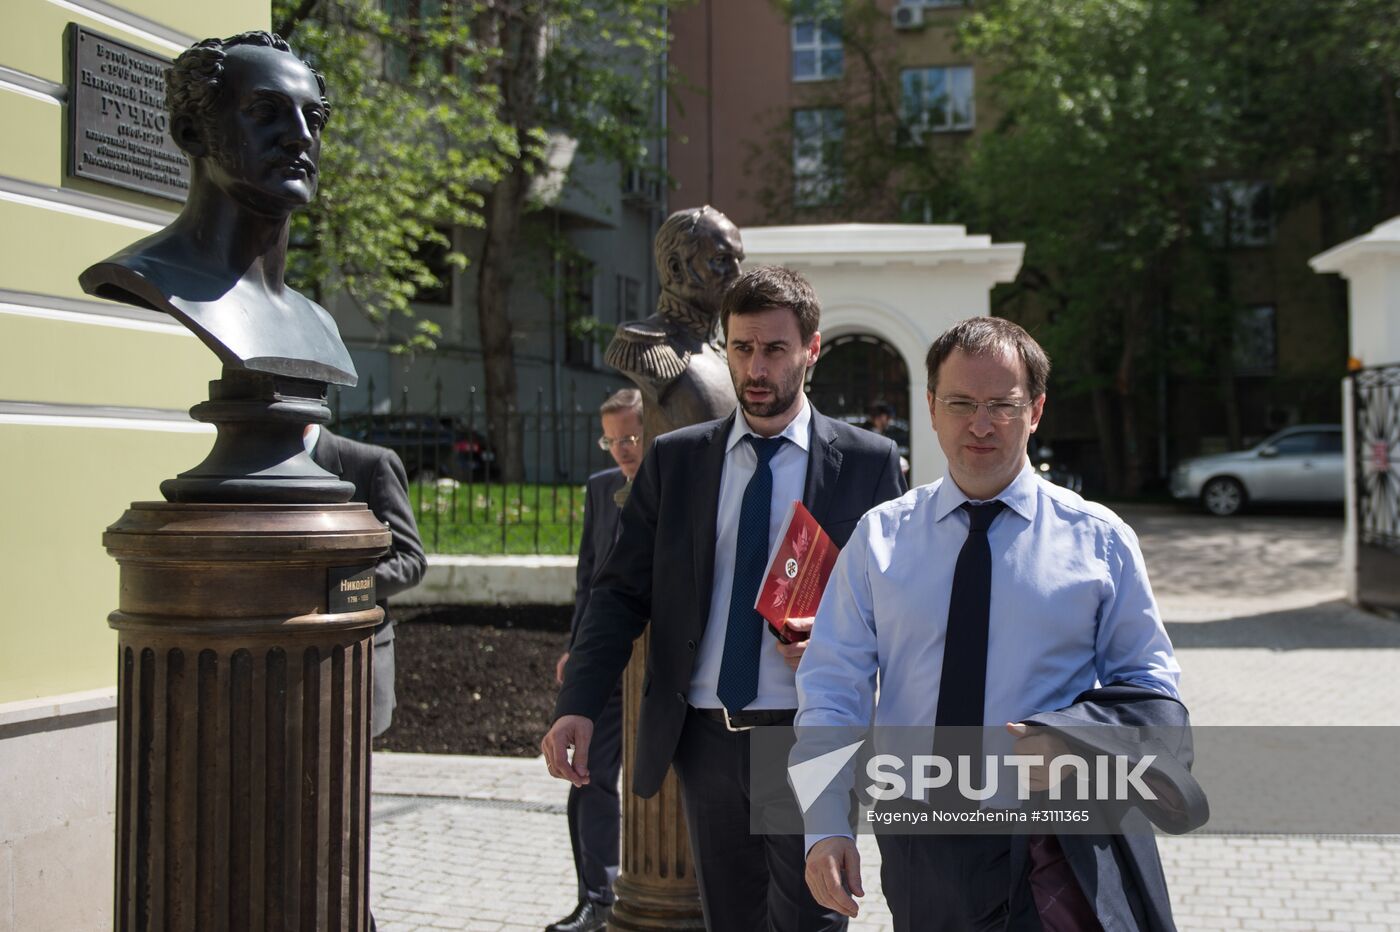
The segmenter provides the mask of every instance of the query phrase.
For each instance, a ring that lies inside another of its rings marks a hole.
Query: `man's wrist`
[[[850,840],[854,843],[854,836],[847,834],[818,834],[816,835],[807,835],[805,841],[804,857],[810,854],[811,850],[819,843],[829,838],[842,838]]]

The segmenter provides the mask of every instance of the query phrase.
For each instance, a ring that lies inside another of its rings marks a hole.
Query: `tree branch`
[[[275,25],[274,32],[284,38],[290,36],[300,24],[310,17],[320,0],[300,0],[295,9],[290,11],[284,18]]]

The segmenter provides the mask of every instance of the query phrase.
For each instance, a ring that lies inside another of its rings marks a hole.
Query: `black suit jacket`
[[[1149,753],[1157,758],[1143,777],[1160,796],[1156,802],[1141,801],[1121,817],[1121,835],[1062,834],[1058,836],[1065,858],[1105,929],[1135,928],[1155,932],[1175,932],[1167,886],[1151,823],[1175,835],[1201,827],[1209,818],[1209,806],[1200,785],[1189,772],[1194,760],[1188,711],[1180,701],[1155,691],[1130,685],[1112,684],[1084,692],[1066,709],[1029,716],[1026,720],[1060,736],[1075,749],[1090,754],[1124,755],[1132,766]],[[1018,836],[1012,850],[1012,876],[1020,876],[1025,862],[1025,836]],[[1027,889],[1012,893],[1028,899]]]
[[[615,467],[594,474],[589,477],[586,487],[584,521],[577,566],[575,610],[571,620],[570,650],[589,601],[589,595],[594,578],[609,554],[616,540],[621,508],[616,504],[615,495],[627,482],[620,468]]]
[[[737,413],[726,418],[674,431],[658,438],[643,461],[621,516],[621,537],[596,578],[565,671],[565,682],[556,704],[555,715],[578,714],[596,720],[630,657],[633,643],[651,619],[651,633],[638,728],[633,790],[645,798],[658,792],[673,757],[685,717],[691,677],[710,608],[714,568],[719,493],[727,439]],[[825,417],[814,409],[803,503],[839,547],[845,544],[860,517],[871,508],[906,491],[896,446],[890,439]]]
[[[376,682],[373,715],[376,728],[382,723],[386,728],[394,706],[392,645],[394,634],[388,611],[388,597],[418,585],[427,565],[409,497],[406,472],[397,454],[385,448],[340,437],[322,426],[310,457],[319,465],[355,486],[353,500],[365,503],[378,520],[387,525],[391,535],[390,551],[376,563],[374,576],[377,602],[385,611],[385,618],[375,631],[375,652]]]

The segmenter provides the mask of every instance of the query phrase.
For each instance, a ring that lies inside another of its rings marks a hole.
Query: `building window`
[[[1277,356],[1276,308],[1271,305],[1261,305],[1240,309],[1236,314],[1233,344],[1235,374],[1248,376],[1273,374],[1276,368]]]
[[[951,66],[901,70],[901,102],[904,127],[911,140],[917,142],[924,132],[942,132],[968,130],[974,127],[974,85],[972,66]]]
[[[844,57],[840,17],[816,15],[822,11],[814,9],[814,2],[796,4],[791,27],[792,75],[793,81],[807,81],[826,80],[840,77],[843,70]]]
[[[617,315],[616,319],[619,324],[641,319],[641,285],[639,281],[624,275],[617,275]]]
[[[1206,207],[1203,215],[1202,228],[1205,235],[1213,244],[1223,247],[1269,246],[1274,240],[1274,223],[1272,201],[1272,187],[1268,182],[1235,180],[1215,183],[1208,186]]]
[[[587,260],[575,258],[567,261],[564,270],[563,292],[565,327],[565,349],[564,360],[567,364],[589,367],[596,367],[596,343],[593,337],[597,322],[594,310],[594,265]]]
[[[839,198],[842,184],[842,145],[844,137],[844,116],[840,108],[809,108],[793,110],[793,156],[794,202],[797,206],[816,206],[831,203]]]

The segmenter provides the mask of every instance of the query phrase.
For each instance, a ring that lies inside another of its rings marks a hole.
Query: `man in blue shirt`
[[[1049,359],[1027,332],[1008,320],[986,317],[961,321],[937,339],[926,358],[931,420],[949,464],[946,477],[867,512],[841,553],[815,622],[811,642],[797,674],[798,727],[881,725],[1007,725],[1012,734],[1023,734],[1022,720],[1040,712],[1065,708],[1096,685],[1114,683],[1143,687],[1177,699],[1180,672],[1150,589],[1136,536],[1114,513],[1037,477],[1025,452],[1044,410]],[[1011,877],[1010,838],[881,834],[884,890],[899,930],[1008,929],[1009,901],[1025,878]],[[853,917],[862,891],[857,848],[849,835],[810,835],[806,877],[817,902]],[[1071,883],[1068,923],[1044,928],[1099,929],[1092,907]],[[964,550],[983,552],[981,571],[964,572]],[[980,575],[981,594],[969,593],[966,575]],[[1063,863],[1052,837],[1047,856]]]

